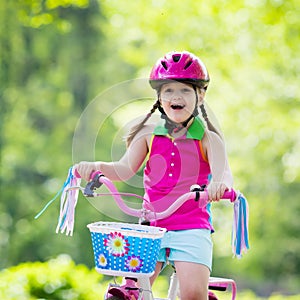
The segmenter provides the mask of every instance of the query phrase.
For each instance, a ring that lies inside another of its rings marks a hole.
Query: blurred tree
[[[33,217],[44,202],[55,194],[62,182],[61,176],[65,176],[67,170],[71,163],[72,137],[77,120],[88,101],[97,91],[92,91],[90,87],[91,78],[96,75],[98,84],[105,75],[95,71],[95,66],[101,64],[103,36],[97,22],[102,19],[99,4],[95,1],[27,1],[1,2],[1,95],[1,191],[0,214],[1,256],[1,267],[23,261],[41,259],[74,247],[78,253],[82,239],[78,239],[73,245],[60,237],[51,237],[52,241],[48,242],[49,232],[53,233],[56,217],[47,214],[43,221],[34,221]]]

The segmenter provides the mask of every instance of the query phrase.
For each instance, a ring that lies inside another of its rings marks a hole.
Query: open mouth
[[[173,104],[172,103],[171,108],[175,110],[180,110],[184,108],[184,105],[180,104]]]

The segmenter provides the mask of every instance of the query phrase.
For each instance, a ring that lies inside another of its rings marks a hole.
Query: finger
[[[218,196],[217,194],[218,200],[219,202],[220,198],[221,200],[226,190],[226,186],[223,184],[219,187],[218,192]]]
[[[90,175],[88,164],[84,162],[79,162],[81,163],[77,164],[77,170],[80,175],[84,180],[88,181],[89,179],[89,173]]]
[[[90,181],[91,177],[90,179],[90,176],[93,171],[90,166],[86,166],[84,172],[84,177],[86,181]]]
[[[210,188],[209,191],[209,202],[213,202],[215,198],[215,192],[214,188]]]

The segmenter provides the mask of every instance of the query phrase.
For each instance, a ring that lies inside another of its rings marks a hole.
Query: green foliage
[[[105,288],[105,281],[102,286],[100,282],[104,278],[93,270],[89,270],[85,265],[75,265],[73,261],[66,255],[62,255],[54,259],[50,260],[44,263],[40,262],[26,263],[21,264],[15,267],[3,270],[0,274],[0,293],[1,299],[6,300],[46,299],[58,300],[77,299],[86,300],[99,299],[103,295]]]
[[[94,269],[92,271],[83,265],[77,265],[66,255],[61,255],[56,258],[45,262],[22,263],[17,266],[11,267],[0,272],[0,296],[2,300],[30,300],[37,299],[66,300],[70,299],[87,300],[101,299],[105,293],[107,287],[109,283],[105,277],[97,273]],[[250,299],[262,300],[266,299],[273,300],[280,300],[282,299],[295,300],[300,296],[282,296],[275,294],[267,298],[259,298],[251,291],[238,292],[238,299],[245,300],[252,300]],[[153,288],[155,296],[166,297],[168,288],[168,280],[164,277],[159,277],[155,283]],[[231,299],[231,291],[226,292],[215,292],[222,300]]]

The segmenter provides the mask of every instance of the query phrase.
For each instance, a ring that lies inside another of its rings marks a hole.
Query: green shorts
[[[211,238],[211,231],[207,229],[193,229],[189,230],[185,230],[171,231],[166,232],[163,238],[162,237],[161,248],[158,257],[158,261],[166,263],[167,262],[174,264],[174,262],[179,261],[190,262],[202,264],[206,266],[211,270],[212,268],[212,256],[213,244]]]

